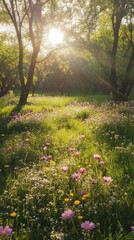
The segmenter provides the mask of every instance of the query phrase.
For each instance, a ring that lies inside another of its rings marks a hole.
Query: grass
[[[30,240],[75,240],[134,240],[134,232],[130,230],[134,223],[134,207],[133,203],[134,189],[134,153],[133,142],[134,130],[133,101],[127,103],[115,104],[107,100],[106,96],[86,97],[58,97],[42,96],[30,97],[28,104],[18,111],[16,104],[18,98],[14,96],[10,97],[8,96],[0,99],[0,207],[0,225],[4,226],[8,225],[13,230],[11,235],[7,236],[6,235],[0,236],[1,239]],[[81,228],[86,221],[93,222],[95,226],[94,230]],[[72,216],[65,213],[69,209],[73,212]]]

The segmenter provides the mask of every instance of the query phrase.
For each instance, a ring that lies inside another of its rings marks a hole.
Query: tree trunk
[[[29,70],[26,84],[22,85],[21,86],[21,93],[19,101],[19,105],[21,106],[26,104],[27,103],[27,99],[32,86],[33,81],[34,71],[36,63],[36,61],[40,48],[40,46],[36,47],[33,51],[33,54],[32,54],[30,66]]]

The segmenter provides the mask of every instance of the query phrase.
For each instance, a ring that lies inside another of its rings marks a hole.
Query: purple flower
[[[86,230],[93,230],[95,228],[95,224],[92,222],[86,221],[81,224],[81,228],[85,229]]]
[[[10,228],[8,227],[10,226],[5,226],[5,228],[2,227],[4,226],[0,226],[0,236],[5,235],[10,235],[12,233],[12,229]]]
[[[80,175],[76,173],[75,172],[72,176],[73,179],[77,179],[80,178]]]
[[[108,177],[104,176],[103,178],[104,182],[110,183],[114,180],[110,177]]]
[[[63,166],[61,170],[64,172],[67,172],[69,168],[66,166],[64,168]]]
[[[68,219],[74,216],[74,212],[70,209],[66,210],[62,215],[62,219]]]
[[[94,159],[99,160],[101,159],[101,156],[98,154],[94,154],[93,157]]]
[[[9,148],[5,148],[5,150],[10,151],[12,150],[12,147],[7,147]]]
[[[133,233],[134,231],[134,226],[131,226],[131,229]]]
[[[82,175],[86,170],[85,168],[80,168],[79,171]]]

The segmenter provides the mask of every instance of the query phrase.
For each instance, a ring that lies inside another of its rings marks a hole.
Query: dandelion
[[[65,202],[69,202],[69,198],[65,198],[64,200]]]
[[[101,159],[101,156],[98,154],[94,154],[93,157],[94,159],[99,160]]]
[[[110,177],[108,177],[104,176],[103,178],[104,182],[110,183],[114,180]]]
[[[81,216],[80,214],[78,217],[79,220],[82,220],[83,218],[82,214]]]
[[[80,201],[79,200],[75,200],[74,203],[75,205],[79,205],[80,203]]]
[[[95,224],[92,222],[86,221],[81,224],[81,228],[83,228],[85,230],[93,230],[95,228]]]
[[[80,178],[80,175],[76,173],[75,172],[72,176],[73,179],[77,179]]]
[[[10,235],[12,233],[12,229],[10,228],[8,227],[10,226],[5,226],[5,228],[2,227],[4,226],[0,226],[0,236],[5,235]]]
[[[80,174],[81,174],[85,173],[86,169],[84,168],[80,168],[79,170]]]
[[[16,215],[16,212],[13,212],[9,215],[12,217],[16,217],[17,213]]]
[[[67,172],[69,168],[66,166],[64,168],[63,166],[61,170],[64,172]]]
[[[66,210],[62,215],[62,219],[69,219],[73,217],[74,217],[74,212],[70,209]]]

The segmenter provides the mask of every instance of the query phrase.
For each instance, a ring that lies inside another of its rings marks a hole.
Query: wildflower
[[[45,172],[49,172],[50,170],[50,168],[48,167],[43,167],[43,169]]]
[[[79,215],[81,216],[78,216],[78,219],[81,220],[83,219],[83,216]]]
[[[63,166],[61,170],[64,172],[67,172],[69,168],[66,166],[64,168]]]
[[[86,194],[87,192],[88,191],[84,190],[80,192],[79,195],[82,196]]]
[[[134,231],[134,226],[131,226],[131,229],[133,233]]]
[[[17,213],[16,215],[16,212],[13,212],[9,215],[12,217],[16,217]]]
[[[8,227],[10,226],[5,226],[5,228],[2,227],[4,226],[0,226],[0,236],[5,235],[10,235],[12,233],[12,229],[10,228]]]
[[[69,148],[69,152],[74,152],[75,150],[75,148]]]
[[[7,147],[9,148],[5,148],[5,150],[10,151],[12,150],[12,147]]]
[[[51,143],[48,142],[44,145],[48,146],[51,146]]]
[[[94,154],[93,157],[94,159],[99,160],[101,159],[101,156],[98,154]]]
[[[69,202],[69,198],[65,198],[64,200],[65,202]]]
[[[46,151],[48,149],[46,145],[44,148],[43,146],[43,150]]]
[[[80,167],[79,172],[82,174],[86,171],[85,168],[81,168]]]
[[[104,163],[105,162],[101,161],[100,160],[99,165],[104,165]]]
[[[73,197],[75,195],[72,193],[70,193],[70,196]]]
[[[55,165],[56,164],[52,159],[50,162],[51,165]]]
[[[48,160],[51,160],[52,158],[51,154],[50,156],[49,154],[47,157]]]
[[[80,135],[81,140],[82,139],[86,137],[84,135]]]
[[[48,160],[47,159],[47,157],[46,156],[42,156],[40,159],[40,161]]]
[[[86,221],[81,224],[81,228],[85,229],[86,230],[93,230],[95,228],[95,224],[92,222]]]
[[[92,179],[91,182],[92,184],[96,184],[98,182],[94,179]]]
[[[70,209],[66,210],[62,215],[62,219],[68,219],[74,216],[74,212]]]
[[[88,193],[86,194],[83,195],[83,196],[85,199],[89,197],[91,195]]]
[[[80,175],[76,173],[75,172],[72,176],[73,179],[77,179],[80,178]]]
[[[9,168],[11,166],[7,164],[8,165],[4,165],[5,168]]]
[[[76,205],[79,205],[81,203],[79,202],[81,201],[78,200],[74,201],[75,206]]]
[[[76,156],[80,156],[80,151],[79,153],[78,151],[73,154]]]
[[[104,182],[110,183],[114,180],[110,177],[108,177],[104,176],[103,178]]]

